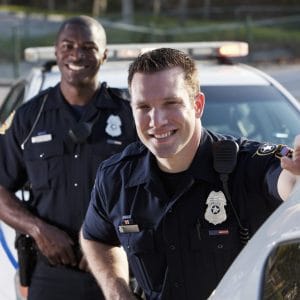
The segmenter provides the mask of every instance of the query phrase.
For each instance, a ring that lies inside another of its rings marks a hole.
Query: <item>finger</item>
[[[285,157],[281,158],[281,167],[289,171],[295,175],[300,175],[300,155],[299,158],[296,160]]]
[[[75,254],[72,248],[73,247],[68,247],[61,251],[60,254],[60,261],[65,265],[69,265],[76,266],[77,264],[77,259]]]
[[[87,272],[88,272],[90,271],[88,265],[87,261],[83,256],[82,259],[80,261],[79,266],[78,266],[80,270]]]
[[[296,160],[300,159],[300,135],[298,135],[295,137],[294,144],[294,148],[293,159]]]

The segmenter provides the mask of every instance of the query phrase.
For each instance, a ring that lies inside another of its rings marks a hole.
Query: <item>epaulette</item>
[[[112,166],[121,162],[126,162],[124,161],[130,160],[135,157],[138,157],[144,154],[147,149],[140,141],[137,141],[130,144],[121,152],[113,155],[109,158],[101,163],[101,168],[104,168]]]
[[[33,114],[34,114],[38,112],[42,102],[46,95],[49,94],[50,90],[54,88],[52,87],[50,87],[40,92],[36,95],[25,102],[15,111],[24,115],[29,115],[27,116],[31,119]]]
[[[125,100],[129,102],[130,102],[130,97],[129,93],[127,89],[114,88],[107,86],[108,91],[115,97],[120,99],[121,100]]]

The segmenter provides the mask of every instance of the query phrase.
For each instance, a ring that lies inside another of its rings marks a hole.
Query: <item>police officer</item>
[[[111,158],[100,165],[92,193],[92,197],[82,229],[81,243],[92,271],[108,299],[134,299],[128,287],[128,276],[124,271],[126,263],[122,249],[126,250],[130,266],[147,299],[165,299],[192,300],[207,299],[233,260],[250,237],[262,223],[287,197],[300,173],[300,139],[296,144],[295,154],[288,148],[282,145],[261,144],[210,132],[200,125],[205,103],[204,95],[200,92],[197,71],[194,61],[187,55],[174,49],[162,48],[145,53],[137,58],[130,67],[128,80],[131,93],[131,104],[138,134],[141,142],[131,144],[122,153]]]
[[[55,46],[55,52],[58,66],[61,72],[61,80],[59,84],[42,92],[17,110],[11,122],[1,136],[0,175],[0,218],[18,231],[33,238],[37,254],[37,261],[31,279],[28,300],[103,299],[103,294],[93,277],[88,271],[86,261],[81,252],[78,241],[78,235],[90,199],[90,195],[99,163],[113,154],[121,151],[124,146],[136,139],[136,133],[129,102],[123,96],[121,91],[100,83],[98,77],[99,69],[106,59],[107,55],[105,30],[97,21],[87,16],[80,16],[65,20],[59,30]],[[31,202],[25,206],[13,194],[27,183],[31,186]]]

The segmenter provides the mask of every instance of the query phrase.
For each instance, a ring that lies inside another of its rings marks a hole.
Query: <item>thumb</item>
[[[284,157],[281,158],[281,167],[291,172],[295,175],[300,175],[300,135],[298,135],[295,137],[294,144],[294,149],[293,153],[292,158]]]

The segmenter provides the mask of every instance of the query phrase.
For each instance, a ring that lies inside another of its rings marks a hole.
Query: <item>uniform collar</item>
[[[216,182],[218,175],[213,168],[212,145],[216,137],[203,128],[202,131],[201,141],[194,159],[190,168],[190,173],[195,179],[202,180],[212,183]],[[142,145],[141,149],[145,154],[140,156],[137,164],[131,175],[128,180],[127,185],[129,187],[140,185],[145,183],[149,184],[151,180],[154,181],[155,171],[155,164],[156,164],[154,156],[146,147]]]
[[[93,103],[94,106],[99,109],[113,109],[117,108],[117,105],[113,100],[111,96],[108,92],[106,82],[102,83],[100,88],[98,92],[93,96],[93,98],[90,103]],[[60,84],[57,84],[56,86],[49,90],[48,97],[50,101],[46,101],[45,107],[44,108],[45,110],[49,110],[61,108],[65,107],[65,101],[60,89]]]
[[[140,149],[144,155],[140,156],[134,169],[127,183],[127,187],[131,187],[143,184],[148,183],[150,182],[150,178],[154,175],[150,175],[154,172],[155,168],[155,159],[152,153],[143,145],[141,145]]]
[[[190,168],[192,176],[196,179],[203,180],[212,183],[216,183],[216,177],[218,177],[218,173],[214,170],[213,166],[212,143],[220,138],[208,131],[204,128],[202,128],[202,131],[200,145]]]

